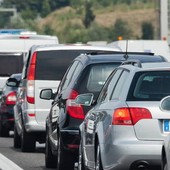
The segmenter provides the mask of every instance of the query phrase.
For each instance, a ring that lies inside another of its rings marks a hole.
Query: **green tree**
[[[115,23],[113,28],[111,28],[110,35],[111,36],[110,39],[115,40],[119,39],[118,38],[118,37],[122,37],[124,39],[129,39],[131,37],[132,33],[132,31],[130,30],[128,25],[127,22],[126,22],[121,19],[117,19]]]
[[[49,14],[51,10],[50,4],[49,4],[48,0],[44,0],[42,6],[42,15],[41,16],[43,17]]]
[[[86,0],[85,3],[85,16],[83,20],[83,25],[84,23],[85,28],[88,28],[94,20],[95,19],[95,15],[93,13],[92,8],[91,10],[92,6],[92,5],[90,1]]]
[[[151,23],[149,22],[143,22],[142,25],[142,35],[141,39],[154,39],[154,29]]]
[[[11,13],[7,12],[9,13],[5,12],[1,13],[3,12],[0,13],[0,19],[1,17],[0,22],[0,26],[1,28],[8,27],[10,20],[11,16],[12,18],[13,13]]]
[[[45,25],[44,28],[43,33],[49,35],[54,35],[54,31],[53,30],[49,25]]]

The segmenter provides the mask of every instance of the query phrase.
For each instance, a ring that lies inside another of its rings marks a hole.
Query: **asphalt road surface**
[[[42,144],[41,145],[37,143],[36,147],[36,151],[33,153],[24,153],[19,149],[17,149],[13,148],[13,136],[6,138],[0,138],[0,170],[50,170],[50,169],[45,168],[45,156],[44,152],[45,150],[45,146],[46,145]]]

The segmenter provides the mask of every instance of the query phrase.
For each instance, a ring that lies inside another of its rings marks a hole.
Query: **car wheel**
[[[97,144],[96,158],[95,166],[95,170],[103,170],[101,160],[101,156],[100,151],[99,144]]]
[[[86,170],[86,168],[84,166],[83,151],[82,148],[82,144],[80,141],[79,152],[78,165],[78,170]]]
[[[34,138],[32,134],[27,133],[24,127],[22,128],[21,139],[21,148],[22,152],[34,152],[35,150],[35,143],[36,143]]]
[[[74,170],[74,165],[75,161],[74,156],[71,152],[64,150],[64,148],[62,144],[62,142],[60,136],[58,136],[58,149],[57,153],[58,151],[57,155],[58,153],[57,158],[57,170],[65,170],[69,169],[70,170]]]
[[[3,124],[2,119],[2,115],[0,118],[0,137],[8,137],[9,135],[9,130],[4,127]]]
[[[53,155],[52,152],[50,143],[49,138],[48,134],[47,136],[46,134],[46,138],[45,153],[45,162],[46,168],[56,168],[57,166],[57,160],[56,156]]]
[[[13,138],[14,143],[12,144],[14,144],[14,148],[20,148],[21,146],[21,138],[18,133],[16,127],[14,123],[14,140]]]

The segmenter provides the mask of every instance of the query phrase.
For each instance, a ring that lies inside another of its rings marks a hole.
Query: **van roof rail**
[[[154,53],[148,52],[129,52],[125,53],[127,52],[118,51],[114,50],[116,51],[99,51],[95,50],[97,51],[93,50],[95,51],[85,53],[88,55],[95,55],[100,54],[98,55],[102,54],[100,55],[105,54],[131,54],[134,55],[132,54],[137,55],[154,55]]]

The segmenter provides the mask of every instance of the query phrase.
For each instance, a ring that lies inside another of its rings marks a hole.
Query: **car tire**
[[[69,169],[70,170],[74,170],[74,165],[75,161],[74,156],[71,152],[65,150],[62,144],[61,138],[62,137],[58,136],[58,144],[57,159],[57,170],[65,170]]]
[[[49,137],[50,136],[46,135],[46,139],[45,152],[45,162],[46,168],[56,168],[57,166],[57,157],[52,154],[51,145],[50,144]]]
[[[9,137],[9,130],[4,127],[3,124],[2,119],[3,119],[1,115],[0,120],[0,137]]]
[[[36,142],[32,134],[31,133],[27,133],[24,127],[22,128],[21,139],[21,151],[24,152],[34,152],[35,150],[35,146]]]
[[[14,140],[13,138],[14,144],[13,142],[14,148],[21,148],[21,138],[18,133],[16,127],[15,123],[14,125]]]
[[[99,144],[97,144],[96,157],[95,166],[95,170],[103,170],[101,160],[101,156]]]

